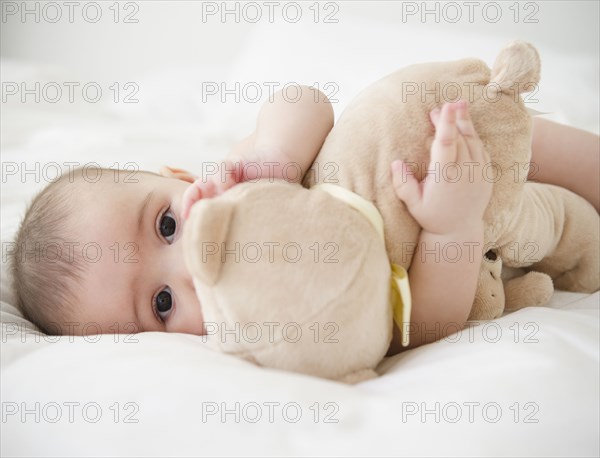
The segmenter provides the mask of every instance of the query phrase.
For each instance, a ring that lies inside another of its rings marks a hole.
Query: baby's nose
[[[194,285],[193,278],[188,271],[184,262],[181,277],[185,283],[186,286],[193,290],[195,289]]]

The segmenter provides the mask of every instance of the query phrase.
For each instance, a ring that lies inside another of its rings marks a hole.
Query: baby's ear
[[[173,178],[181,180],[186,182],[193,183],[198,177],[190,172],[182,169],[174,168],[167,166],[162,166],[159,172],[160,175],[167,178]]]

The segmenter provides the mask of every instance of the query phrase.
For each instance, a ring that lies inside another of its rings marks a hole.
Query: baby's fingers
[[[392,170],[393,187],[398,198],[403,201],[411,212],[415,210],[421,199],[421,189],[419,184],[413,173],[407,165],[402,160],[397,160],[392,162],[391,166]]]
[[[459,101],[457,109],[457,126],[466,144],[468,151],[464,151],[468,157],[464,158],[480,162],[484,162],[486,158],[486,153],[483,147],[483,145],[475,129],[471,119],[468,106],[466,101]]]
[[[456,122],[456,112],[455,104],[448,103],[443,106],[438,120],[436,124],[436,130],[431,152],[431,162],[443,164],[456,161],[457,150],[458,132]]]
[[[437,128],[437,125],[440,117],[441,111],[439,107],[435,107],[430,111],[429,116],[430,120],[434,127],[435,128]]]
[[[197,179],[184,192],[182,200],[182,218],[187,219],[194,203],[203,198],[207,198],[212,197],[217,194],[215,184],[211,181],[203,182],[202,179]]]
[[[456,121],[457,127],[462,135],[466,137],[476,137],[477,135],[472,122],[470,115],[468,106],[466,100],[461,100],[456,103]]]
[[[240,159],[232,159],[224,161],[221,172],[220,177],[222,181],[219,184],[219,191],[223,192],[229,189],[235,185],[241,182],[243,178],[242,175],[243,165]]]
[[[192,184],[186,190],[183,195],[182,202],[182,218],[187,219],[189,215],[192,204],[199,200],[201,196],[201,192],[199,188]]]

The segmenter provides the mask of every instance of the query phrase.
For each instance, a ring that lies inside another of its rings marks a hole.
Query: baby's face
[[[182,237],[184,222],[181,216],[182,195],[189,184],[181,180],[146,174],[136,174],[137,183],[115,183],[110,180],[92,184],[86,183],[84,193],[92,193],[84,200],[88,203],[75,227],[82,243],[95,242],[101,247],[101,255],[96,262],[87,261],[83,279],[75,293],[78,309],[73,320],[79,323],[73,333],[80,334],[87,323],[93,323],[95,327],[88,326],[88,333],[99,326],[103,333],[128,333],[148,331],[158,331],[203,334],[203,316],[191,277],[187,271],[183,260]],[[96,257],[94,249],[90,249],[90,254],[85,258]]]

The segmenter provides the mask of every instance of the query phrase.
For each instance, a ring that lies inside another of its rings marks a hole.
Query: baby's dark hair
[[[46,334],[55,335],[64,334],[65,330],[61,324],[66,322],[76,309],[73,290],[81,282],[87,263],[82,253],[82,248],[77,239],[78,212],[77,205],[81,203],[82,183],[90,177],[106,176],[111,177],[118,173],[131,174],[131,171],[100,168],[87,166],[70,170],[47,185],[33,200],[28,207],[15,237],[15,249],[10,256],[10,268],[17,305],[25,317]],[[155,175],[151,172],[139,172]]]

